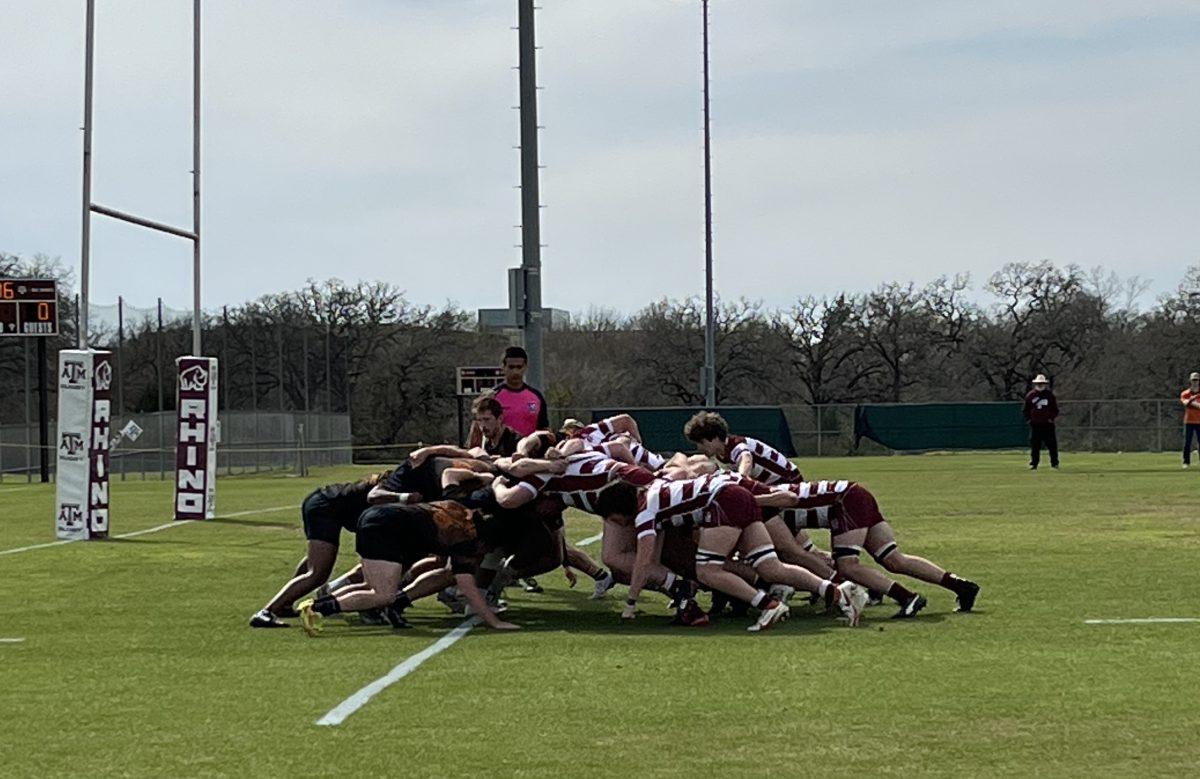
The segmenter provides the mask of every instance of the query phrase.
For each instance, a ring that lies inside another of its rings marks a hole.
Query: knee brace
[[[757,548],[751,551],[744,556],[744,562],[756,568],[762,563],[766,561],[778,557],[774,546],[769,544]]]
[[[710,565],[723,566],[727,560],[727,555],[717,553],[708,550],[698,549],[695,555],[696,565],[701,566]]]
[[[896,551],[898,547],[897,543],[893,541],[883,547],[877,552],[872,554],[872,556],[876,562],[882,566],[885,566],[885,559],[891,554]]]
[[[835,560],[843,558],[858,558],[863,550],[858,546],[833,546],[832,555]]]

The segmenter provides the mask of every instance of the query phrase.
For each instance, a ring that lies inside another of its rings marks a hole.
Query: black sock
[[[598,572],[591,578],[598,582],[606,578],[609,574],[607,570],[601,567]]]
[[[400,593],[393,602],[392,607],[397,610],[402,612],[403,611],[412,605],[412,601],[410,597],[402,593]]]
[[[315,600],[312,607],[314,611],[325,616],[341,612],[341,606],[335,597],[331,595],[327,595]]]
[[[889,589],[886,595],[901,604],[905,604],[916,594],[908,590],[898,583],[893,583]]]
[[[943,587],[957,594],[961,593],[965,588],[969,581],[949,572],[946,572],[939,583]]]

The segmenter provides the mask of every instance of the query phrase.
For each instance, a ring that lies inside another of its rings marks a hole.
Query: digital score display
[[[0,279],[0,336],[58,336],[58,305],[57,284],[56,280],[36,279]]]

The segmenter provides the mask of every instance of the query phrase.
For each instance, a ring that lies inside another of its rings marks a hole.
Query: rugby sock
[[[824,598],[826,608],[832,607],[837,589],[830,580],[825,580],[820,583],[817,594]]]
[[[829,580],[835,585],[840,584],[848,580],[839,572],[835,571]]]
[[[316,612],[324,616],[327,616],[341,612],[341,606],[335,597],[328,595],[320,598],[314,601],[312,608]]]
[[[674,586],[678,578],[678,576],[673,572],[668,571],[664,579],[663,588],[665,592],[670,592]]]
[[[768,593],[761,590],[758,591],[751,601],[750,605],[757,608],[770,598],[769,597]]]
[[[597,573],[592,576],[593,579],[598,582],[606,578],[610,573],[604,568],[600,568]]]
[[[946,572],[939,583],[940,586],[958,594],[962,589],[967,581],[949,572]]]
[[[410,597],[402,593],[397,596],[392,605],[397,611],[403,611],[412,605],[412,601]]]
[[[887,591],[886,595],[901,604],[907,603],[915,594],[898,583],[893,583]]]
[[[348,572],[328,583],[329,591],[332,592],[336,591],[341,588],[353,583],[351,580],[354,574],[354,569]]]

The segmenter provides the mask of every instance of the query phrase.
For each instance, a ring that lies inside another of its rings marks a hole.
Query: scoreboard
[[[0,336],[58,336],[58,297],[56,280],[38,279],[0,279]]]
[[[504,381],[503,369],[498,366],[482,366],[478,367],[458,367],[456,373],[457,395],[461,396],[475,396],[492,390]]]

